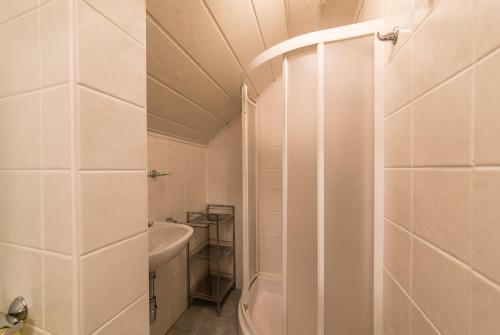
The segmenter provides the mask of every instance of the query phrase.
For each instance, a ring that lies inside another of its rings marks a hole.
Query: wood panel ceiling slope
[[[148,129],[157,132],[206,145],[222,128],[239,114],[241,109],[240,87],[242,73],[253,58],[266,49],[293,36],[317,30],[351,23],[358,4],[357,0],[244,0],[147,0],[147,63],[148,81],[147,85]],[[275,59],[251,73],[248,82],[250,95],[254,97],[263,92],[270,83],[281,75],[281,59]]]

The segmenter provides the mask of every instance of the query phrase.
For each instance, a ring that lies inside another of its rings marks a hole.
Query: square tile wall
[[[283,244],[282,229],[282,210],[283,206],[282,201],[282,183],[284,115],[283,83],[280,77],[268,87],[264,93],[258,98],[256,111],[257,115],[257,178],[258,202],[257,206],[258,224],[258,269],[259,273],[281,278],[283,269],[282,248]]]
[[[186,212],[203,210],[207,203],[207,150],[205,146],[176,141],[161,135],[150,133],[147,138],[147,169],[170,173],[170,175],[156,178],[148,178],[149,220],[156,221],[165,221],[167,217],[172,217],[183,223],[186,219]],[[186,281],[186,253],[184,251],[170,262],[159,267],[157,271],[157,277],[155,281],[155,291],[158,306],[157,319],[150,329],[151,335],[163,335],[174,323],[187,306],[186,299],[187,292]],[[206,229],[194,228],[194,234],[190,241],[190,248],[194,249],[209,238]],[[195,265],[192,269],[192,283],[196,282],[204,273],[204,268],[200,269]]]
[[[242,123],[241,116],[239,116],[223,129],[209,142],[207,150],[207,172],[208,176],[207,180],[208,184],[207,191],[207,202],[211,204],[223,204],[235,206],[236,264],[236,287],[241,289],[243,268],[242,259],[243,242],[242,229],[243,215],[242,210],[243,198],[242,181],[243,183],[242,166]],[[222,239],[232,239],[232,231],[222,229]],[[223,266],[227,266],[226,271],[232,271],[232,262],[228,262]],[[211,233],[215,233],[214,229]]]
[[[497,315],[500,304],[500,268],[498,258],[500,239],[500,215],[496,201],[500,192],[500,140],[499,116],[500,102],[498,98],[500,66],[500,38],[496,32],[500,18],[500,8],[496,0],[438,0],[434,1],[408,0],[384,0],[384,18],[393,25],[408,28],[408,32],[396,47],[386,44],[385,89],[385,191],[384,292],[384,334],[480,335],[497,333],[500,326]]]
[[[147,250],[146,237],[147,207],[145,163],[146,148],[145,75],[145,5],[143,1],[127,0],[119,5],[111,2],[72,0],[21,0],[0,3],[0,78],[0,238],[0,310],[5,310],[16,295],[26,296],[31,313],[25,334],[85,334],[124,333],[124,329],[146,334],[149,328],[147,313]],[[111,65],[108,59],[120,59]]]

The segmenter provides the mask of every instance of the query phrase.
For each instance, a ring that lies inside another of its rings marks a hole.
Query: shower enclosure
[[[255,58],[249,66],[249,72],[275,57],[283,57],[284,136],[283,163],[283,281],[271,281],[259,275],[258,253],[258,204],[256,164],[256,105],[248,98],[245,84],[242,89],[244,163],[244,288],[239,310],[242,333],[259,335],[278,334],[381,335],[381,302],[383,202],[383,81],[384,45],[376,39],[376,32],[384,28],[381,20],[315,32],[290,39],[267,50]]]

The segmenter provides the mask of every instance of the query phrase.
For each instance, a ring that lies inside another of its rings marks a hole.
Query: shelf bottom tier
[[[196,299],[200,299],[217,303],[218,299],[217,282],[217,276],[213,275],[209,275],[202,280],[191,292],[190,297]],[[222,302],[231,290],[235,282],[233,278],[220,276],[220,301]]]

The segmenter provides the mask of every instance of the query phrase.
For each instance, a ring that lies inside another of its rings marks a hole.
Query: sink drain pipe
[[[150,324],[152,324],[155,322],[157,315],[157,310],[156,297],[154,293],[154,281],[156,277],[156,271],[152,271],[150,272],[149,273],[149,314]]]

